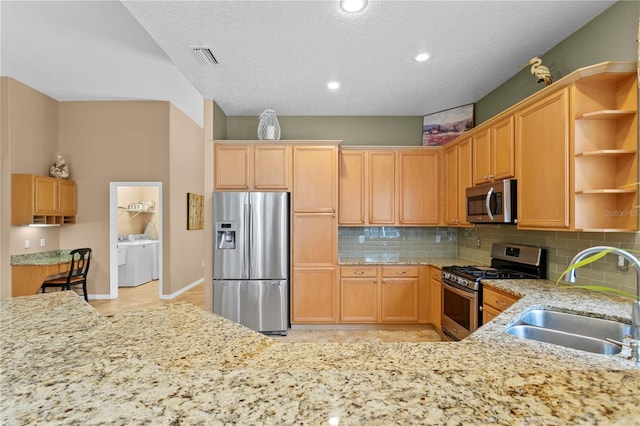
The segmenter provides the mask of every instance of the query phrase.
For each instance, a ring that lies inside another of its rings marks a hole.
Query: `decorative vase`
[[[57,154],[57,159],[52,165],[49,172],[51,177],[63,179],[69,179],[69,168],[61,154]]]
[[[279,123],[275,111],[271,110],[265,110],[259,117],[258,128],[258,132],[257,130],[259,140],[279,140],[281,133]]]

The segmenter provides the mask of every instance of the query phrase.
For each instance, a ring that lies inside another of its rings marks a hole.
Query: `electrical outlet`
[[[620,255],[618,257],[617,269],[621,271],[627,271],[628,269],[628,264],[625,259],[624,256]]]
[[[436,244],[440,244],[441,242],[441,235],[436,235],[435,238],[435,242]]]
[[[364,244],[365,240],[365,236],[364,235],[360,235],[359,234],[358,239],[359,244]]]
[[[40,247],[46,247],[46,240],[45,238],[41,238],[40,241]]]
[[[30,247],[30,242],[29,240],[25,240],[24,243],[24,247],[25,249],[29,249]]]
[[[476,247],[480,248],[481,246],[481,241],[479,237],[476,241]]]

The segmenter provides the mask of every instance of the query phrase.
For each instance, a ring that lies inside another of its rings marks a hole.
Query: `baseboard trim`
[[[177,291],[169,295],[160,294],[160,299],[165,300],[169,300],[174,298],[182,294],[191,289],[204,282],[204,278],[201,278],[191,283]]]

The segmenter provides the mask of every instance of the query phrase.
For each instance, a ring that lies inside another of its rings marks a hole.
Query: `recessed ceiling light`
[[[415,60],[419,62],[423,62],[428,60],[431,56],[431,54],[427,52],[423,52],[415,56]]]
[[[336,81],[332,81],[328,83],[327,86],[330,90],[336,90],[340,87],[340,83]]]
[[[354,13],[359,12],[365,8],[367,4],[367,0],[340,0],[340,6],[342,10],[348,13]]]

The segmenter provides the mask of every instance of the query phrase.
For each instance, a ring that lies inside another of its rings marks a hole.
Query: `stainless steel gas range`
[[[538,247],[505,243],[494,243],[492,247],[490,267],[470,266],[447,266],[442,268],[442,315],[441,322],[443,335],[447,340],[454,341],[462,340],[482,325],[481,307],[482,303],[482,279],[546,279],[547,269],[546,250]]]

